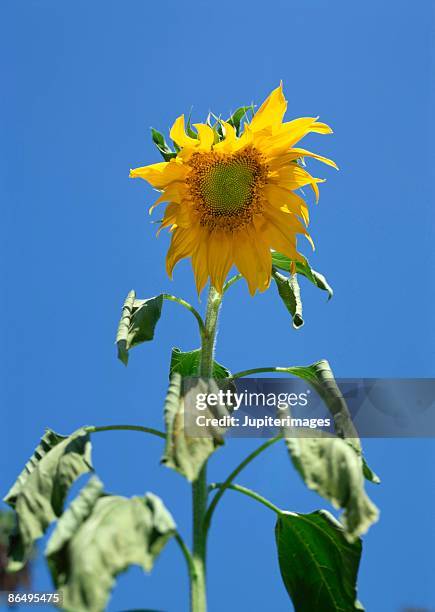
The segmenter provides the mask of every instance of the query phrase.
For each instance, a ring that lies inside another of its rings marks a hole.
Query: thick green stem
[[[206,598],[206,552],[207,534],[204,521],[207,509],[207,496],[208,492],[206,470],[205,464],[192,486],[193,530],[193,541],[192,554],[193,572],[191,576],[191,612],[206,612],[207,605]],[[202,345],[199,375],[205,378],[212,378],[213,372],[214,352],[218,318],[222,296],[212,285],[209,292],[205,324],[202,336]]]

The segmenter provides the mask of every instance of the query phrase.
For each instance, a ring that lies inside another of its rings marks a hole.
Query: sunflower
[[[217,120],[215,125],[195,123],[196,133],[189,126],[186,134],[184,114],[177,118],[170,131],[170,137],[176,145],[177,153],[168,161],[137,168],[130,171],[130,176],[143,178],[162,193],[149,212],[159,203],[168,202],[160,228],[170,228],[172,238],[166,261],[167,271],[170,278],[177,262],[183,258],[191,258],[197,289],[199,294],[208,280],[221,292],[226,278],[233,264],[246,279],[251,294],[268,288],[271,277],[271,249],[286,255],[294,262],[304,260],[297,248],[297,234],[305,236],[314,247],[308,231],[309,215],[306,201],[294,191],[308,185],[313,189],[317,200],[319,195],[318,185],[322,179],[312,177],[304,167],[303,159],[310,156],[336,168],[334,161],[294,146],[298,141],[310,132],[325,134],[333,132],[326,124],[318,122],[318,118],[306,117],[283,122],[287,104],[280,84],[269,96],[253,116],[251,121],[245,121],[240,135],[231,121]]]

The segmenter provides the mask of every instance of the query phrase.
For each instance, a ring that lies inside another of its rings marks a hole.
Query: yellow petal
[[[304,149],[300,148],[293,148],[290,153],[295,156],[293,159],[297,158],[306,157],[311,157],[316,159],[324,163],[333,167],[338,170],[337,164],[332,160],[323,156],[318,155]]]
[[[237,138],[235,128],[230,124],[224,121],[220,121],[223,127],[224,133],[224,139],[216,144],[215,144],[213,148],[215,151],[226,152],[231,152],[234,150],[234,146],[237,141]]]
[[[155,207],[164,202],[175,202],[180,203],[185,195],[186,190],[184,184],[180,182],[176,181],[171,183],[165,188],[163,192],[160,196],[153,204],[149,210],[150,215]]]
[[[213,129],[209,125],[203,124],[198,123],[193,125],[197,129],[199,138],[199,143],[198,150],[205,151],[210,151],[214,142],[214,137],[215,135]]]
[[[269,203],[284,212],[295,214],[301,217],[308,226],[309,221],[309,212],[305,201],[296,194],[283,188],[278,185],[269,184],[264,189],[266,197]]]
[[[319,197],[319,190],[317,184],[325,181],[321,179],[313,177],[305,170],[296,164],[292,164],[272,174],[269,180],[277,185],[291,190],[295,190],[307,185],[311,186],[315,194],[317,204]]]
[[[271,254],[269,249],[262,237],[254,228],[250,229],[245,229],[234,234],[234,240],[233,245],[235,265],[247,281],[250,294],[254,295],[257,289],[262,292],[267,289],[270,283],[271,273]]]
[[[250,129],[253,131],[259,131],[265,129],[276,129],[282,122],[287,106],[287,102],[285,99],[281,82],[280,86],[271,92],[268,98],[263,103],[254,116],[250,124]]]
[[[276,133],[270,137],[266,147],[268,156],[272,157],[280,152],[290,148],[298,141],[310,132],[314,132],[324,134],[332,133],[331,128],[325,124],[317,122],[317,118],[309,117],[304,117],[282,124],[281,128]]]
[[[233,236],[231,232],[228,233],[223,231],[215,230],[210,233],[208,241],[208,268],[212,283],[219,292],[222,293],[224,283],[233,263]]]
[[[272,226],[281,234],[281,238],[286,242],[295,244],[296,240],[296,234],[302,234],[309,241],[314,251],[314,245],[310,235],[306,229],[296,216],[286,214],[275,208],[271,207],[264,210],[264,215],[269,221]],[[281,252],[279,248],[271,244],[271,247]]]
[[[166,267],[169,278],[172,278],[173,268],[180,259],[191,256],[195,250],[197,242],[197,228],[192,228],[186,229],[177,227],[173,233],[171,242],[166,259]]]
[[[175,203],[170,203],[166,208],[162,222],[157,232],[158,236],[163,228],[169,227],[177,223],[177,214],[179,205]]]
[[[197,214],[192,205],[191,200],[183,199],[178,208],[177,213],[176,221],[177,225],[181,227],[186,228],[197,225]]]
[[[205,234],[206,230],[203,229],[199,235],[197,245],[192,257],[192,265],[198,296],[206,284],[209,276],[207,265],[207,248],[208,242]]]
[[[154,187],[161,190],[173,181],[182,181],[186,176],[188,172],[188,168],[184,165],[174,159],[169,162],[162,162],[130,170],[130,178],[141,178],[147,181]]]
[[[186,134],[185,129],[185,122],[184,115],[182,115],[176,119],[170,131],[170,135],[171,139],[175,142],[181,147],[196,148],[198,145],[198,140],[190,137]]]

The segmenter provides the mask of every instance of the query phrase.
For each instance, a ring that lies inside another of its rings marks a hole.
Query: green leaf
[[[70,436],[61,436],[50,429],[46,432],[16,482],[5,497],[5,501],[17,512],[17,530],[11,540],[9,570],[15,571],[23,567],[30,555],[35,541],[44,534],[51,522],[63,512],[64,501],[71,485],[80,475],[93,470],[91,459],[91,445],[88,433],[84,429],[80,429]]]
[[[303,326],[304,322],[302,314],[302,304],[299,285],[297,280],[297,276],[293,273],[289,278],[283,275],[273,268],[272,270],[272,274],[277,286],[278,292],[283,302],[287,309],[291,314],[294,328],[297,329]]]
[[[170,378],[174,373],[178,373],[183,377],[196,376],[199,374],[199,370],[201,355],[201,349],[197,349],[192,351],[184,352],[175,346],[172,351],[170,366]],[[230,371],[214,360],[213,367],[213,377],[217,379],[229,378],[231,375]]]
[[[311,268],[307,259],[303,257],[303,261],[296,261],[294,262],[284,255],[275,251],[272,254],[272,265],[277,268],[289,272],[293,272],[292,265],[294,265],[297,273],[303,275],[317,287],[328,292],[328,299],[331,299],[333,295],[333,290],[323,275]]]
[[[160,132],[153,128],[151,128],[152,135],[152,139],[157,148],[166,162],[173,158],[177,156],[177,152],[172,150],[167,143],[164,137]]]
[[[346,401],[341,392],[336,382],[330,366],[327,360],[321,360],[309,366],[303,367],[291,367],[288,372],[309,382],[317,392],[326,404],[334,419],[335,431],[338,436],[346,441],[357,453],[362,459],[362,467],[364,475],[367,479],[378,485],[381,479],[369,468],[362,454],[362,449],[360,440],[351,418]]]
[[[163,300],[163,294],[144,300],[137,300],[133,289],[129,293],[124,303],[117,334],[116,341],[118,348],[118,358],[127,366],[129,355],[128,351],[134,346],[153,339],[156,325],[161,315]]]
[[[319,511],[308,514],[283,513],[278,516],[275,532],[279,564],[282,578],[287,591],[293,603],[296,612],[330,612],[363,610],[361,604],[357,602],[356,583],[362,548],[360,539],[350,544],[346,539],[341,525],[327,511]]]
[[[343,439],[316,432],[294,428],[284,432],[286,445],[295,468],[298,470],[307,486],[331,502],[333,506],[344,510],[341,518],[345,531],[345,536],[349,541],[353,541],[358,537],[366,532],[371,525],[378,520],[378,511],[365,492],[361,458],[353,448]]]
[[[240,135],[241,129],[241,123],[243,118],[247,117],[248,111],[254,112],[254,105],[248,106],[243,106],[239,108],[227,119],[227,123],[228,123],[234,127],[238,136]]]
[[[15,513],[9,510],[0,510],[0,547],[2,546],[7,547],[8,545],[10,536],[14,531],[16,527],[16,518]]]
[[[166,443],[162,461],[164,465],[177,471],[191,482],[197,478],[204,464],[212,453],[223,443],[222,435],[212,429],[205,431],[205,435],[201,437],[192,437],[187,435],[184,430],[185,420],[185,409],[181,374],[175,371],[171,377],[168,391],[165,402],[164,415],[166,430]],[[197,391],[206,393],[218,391],[215,382],[203,379],[197,379]],[[195,388],[191,392],[196,393]],[[206,416],[211,416],[207,412]]]
[[[138,565],[146,571],[150,571],[156,558],[170,537],[174,535],[176,527],[172,517],[158,497],[148,492],[144,497],[127,498],[104,494],[99,479],[93,478],[86,486],[60,519],[54,532],[47,545],[46,555],[55,586],[63,592],[63,607],[72,612],[102,612],[106,607],[116,576],[132,565]]]

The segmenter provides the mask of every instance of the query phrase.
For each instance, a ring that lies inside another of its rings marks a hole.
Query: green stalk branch
[[[164,439],[166,438],[166,434],[162,432],[153,428],[135,425],[127,425],[121,424],[123,425],[92,426],[88,426],[83,429],[89,433],[96,433],[100,432],[116,430],[120,430],[137,431],[150,434]]]
[[[237,274],[232,277],[224,284],[223,289],[223,294],[225,294],[228,289],[236,282],[242,278],[243,278],[242,274]]]
[[[264,451],[278,441],[283,436],[279,435],[266,441],[249,455],[232,471],[224,482],[219,485],[219,490],[210,504],[205,516],[204,523],[206,532],[209,530],[213,514],[219,501],[227,489],[231,487],[232,482],[249,463]],[[217,486],[209,487],[209,491],[213,488],[217,488]]]
[[[192,556],[190,551],[184,540],[180,534],[176,532],[174,537],[179,546],[186,561],[187,566],[190,579],[193,579],[195,573],[195,569]]]
[[[247,496],[252,498],[275,512],[280,515],[283,511],[271,502],[256,492],[248,488],[235,484],[231,484],[226,486],[226,488],[237,491]],[[209,487],[211,489],[219,488],[223,487],[224,483],[211,483]]]
[[[163,294],[163,299],[177,303],[185,308],[194,315],[198,323],[199,328],[201,336],[202,336],[205,330],[205,325],[203,320],[201,316],[197,310],[190,303],[183,299],[170,294]]]
[[[272,366],[270,367],[263,367],[251,369],[246,370],[238,372],[232,375],[232,378],[240,378],[248,376],[253,374],[269,372],[282,373],[291,374],[293,369],[294,368],[288,367],[278,367]]]

